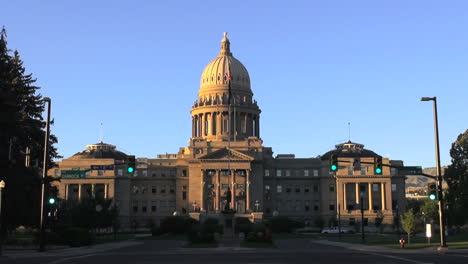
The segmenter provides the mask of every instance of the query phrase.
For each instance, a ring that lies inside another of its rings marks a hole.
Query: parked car
[[[337,227],[332,227],[328,228],[324,228],[321,232],[322,234],[333,233],[340,233],[338,232],[345,233],[354,233],[354,230],[347,227],[341,227],[340,229]]]

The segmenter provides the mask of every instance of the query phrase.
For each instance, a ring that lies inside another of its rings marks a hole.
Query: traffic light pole
[[[45,198],[45,186],[46,182],[45,181],[47,174],[48,147],[49,140],[50,126],[51,99],[45,96],[44,101],[48,103],[47,118],[44,147],[43,167],[42,176],[41,201],[40,220],[40,232],[39,247],[39,251],[41,252],[45,251],[45,220],[44,216]]]
[[[440,235],[440,247],[447,247],[445,235],[444,214],[444,204],[442,188],[442,179],[440,161],[439,139],[438,130],[437,104],[436,97],[434,97],[434,123],[435,137],[436,159],[437,181],[438,189],[437,187],[439,211]]]
[[[437,102],[436,97],[422,97],[420,101],[433,101],[434,123],[435,142],[436,156],[436,169],[437,191],[439,210],[439,214],[440,236],[440,247],[447,247],[445,235],[444,210],[444,202],[442,188],[442,179],[440,163],[439,137],[438,132],[438,123],[437,106]]]

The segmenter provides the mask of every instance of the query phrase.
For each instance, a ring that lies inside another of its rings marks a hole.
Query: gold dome
[[[198,93],[199,97],[208,96],[215,94],[222,95],[223,93],[228,94],[228,74],[230,70],[232,76],[231,87],[233,93],[251,96],[253,95],[250,86],[250,77],[245,67],[240,61],[233,57],[230,48],[230,42],[227,37],[227,33],[225,31],[224,36],[221,42],[221,50],[217,58],[211,61],[205,68],[201,76],[200,85],[200,89]]]

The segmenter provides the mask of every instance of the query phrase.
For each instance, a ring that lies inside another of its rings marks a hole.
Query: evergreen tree
[[[463,225],[468,223],[468,211],[466,210],[468,207],[468,130],[458,136],[456,141],[452,145],[450,152],[452,162],[445,171],[444,179],[448,185],[448,189],[445,197],[449,210],[449,215],[448,217],[450,225]]]
[[[45,105],[42,95],[38,93],[39,87],[34,85],[36,80],[32,78],[32,74],[27,74],[22,61],[17,51],[12,52],[7,48],[6,31],[4,27],[0,34],[0,110],[2,114],[0,118],[0,168],[2,172],[0,178],[6,182],[6,186],[3,199],[4,203],[2,213],[3,226],[15,227],[19,225],[37,225],[39,221],[42,159],[44,146],[45,124],[42,115]],[[60,157],[54,144],[58,141],[55,136],[51,134],[49,142],[48,162],[49,168],[53,165],[53,159]],[[31,167],[25,165],[25,156],[26,147],[30,149]]]

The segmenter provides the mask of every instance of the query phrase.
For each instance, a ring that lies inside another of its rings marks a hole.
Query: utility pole
[[[433,101],[434,123],[435,142],[436,156],[436,170],[437,176],[436,174],[437,184],[437,191],[439,210],[439,214],[440,236],[440,247],[444,248],[447,247],[445,235],[444,209],[444,204],[442,188],[442,179],[440,161],[439,139],[438,130],[437,102],[436,97],[422,97],[420,101]]]
[[[41,252],[45,251],[45,219],[44,215],[45,197],[46,182],[45,181],[47,174],[48,149],[49,138],[50,128],[50,121],[51,103],[51,99],[48,97],[44,97],[44,101],[48,103],[47,118],[45,135],[44,144],[44,154],[43,161],[42,180],[41,198],[40,225],[40,232],[39,251]]]

